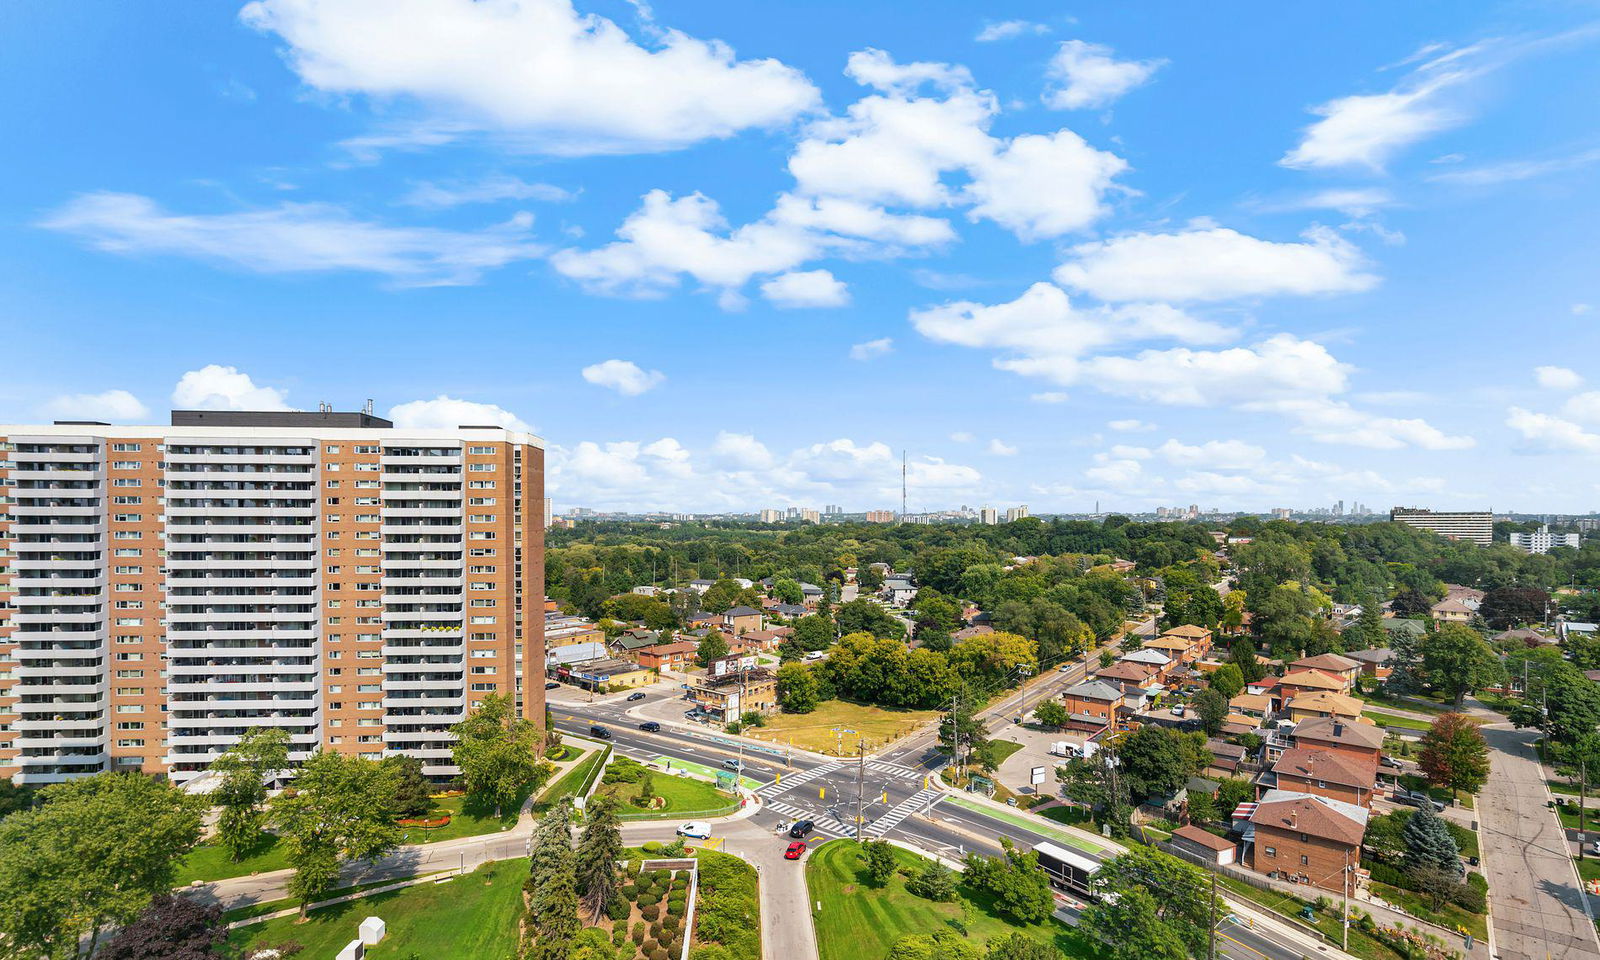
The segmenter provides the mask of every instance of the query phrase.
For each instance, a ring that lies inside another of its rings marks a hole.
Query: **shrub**
[[[647,956],[653,954],[655,950],[659,949],[658,941],[653,939],[649,939],[643,942],[642,949]]]
[[[658,907],[653,903],[641,907],[641,914],[644,920],[652,922],[656,921],[660,912]]]
[[[645,853],[653,854],[657,854],[661,852],[663,848],[663,844],[658,841],[646,841],[641,848]]]
[[[668,901],[667,911],[670,916],[677,917],[686,914],[686,902],[682,900]]]
[[[642,922],[635,922],[632,927],[630,938],[635,944],[640,944],[644,941],[646,932],[646,925]]]
[[[676,932],[682,926],[682,921],[678,916],[670,915],[663,918],[661,922],[664,929],[669,932]]]
[[[665,869],[655,869],[651,871],[651,879],[663,883],[670,883],[672,876],[672,872]]]
[[[651,933],[654,939],[660,941],[664,939],[665,935],[663,926],[658,922],[651,924]]]
[[[1464,909],[1476,914],[1483,914],[1487,912],[1487,880],[1479,873],[1468,873],[1466,883],[1457,888],[1451,898]]]
[[[650,953],[651,960],[669,960],[671,956],[666,948],[662,947],[659,947]]]
[[[617,894],[609,900],[606,906],[606,915],[614,922],[627,920],[631,915],[631,903],[625,898]]]
[[[622,895],[629,900],[636,900],[640,892],[638,886],[632,883],[624,885],[621,889]]]
[[[625,924],[619,923],[613,928],[612,935],[612,945],[619,948],[627,941],[627,929]]]

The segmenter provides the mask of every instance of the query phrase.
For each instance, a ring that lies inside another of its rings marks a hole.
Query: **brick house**
[[[1341,682],[1343,686],[1340,692],[1348,692],[1354,686],[1356,679],[1362,672],[1362,663],[1357,660],[1331,653],[1327,653],[1312,657],[1302,659],[1289,664],[1292,672],[1311,671]]]
[[[1142,686],[1151,681],[1156,675],[1155,669],[1147,665],[1121,661],[1096,671],[1094,676],[1098,679],[1112,683]]]
[[[1384,739],[1384,730],[1372,724],[1348,722],[1340,718],[1315,718],[1301,721],[1293,730],[1293,741],[1297,747],[1331,752],[1356,762],[1375,772],[1379,765]]]
[[[1343,694],[1349,692],[1350,684],[1340,679],[1336,679],[1316,670],[1292,670],[1280,678],[1279,687],[1282,698],[1286,701],[1304,694],[1322,691]]]
[[[694,664],[698,644],[686,641],[678,641],[670,643],[654,645],[634,651],[637,661],[641,667],[674,672],[683,672]]]
[[[1121,687],[1115,684],[1096,679],[1077,684],[1064,690],[1061,695],[1064,707],[1074,722],[1103,726],[1113,723],[1116,719],[1118,709],[1124,704],[1124,696]]]
[[[1165,681],[1169,672],[1173,669],[1175,658],[1160,650],[1146,648],[1125,655],[1120,658],[1120,662],[1135,664],[1151,668],[1154,672],[1150,675],[1156,680]]]
[[[722,614],[722,625],[735,635],[742,634],[746,632],[763,630],[764,624],[764,615],[762,611],[748,606],[734,606]]]
[[[1393,657],[1393,650],[1389,648],[1375,648],[1366,650],[1352,652],[1348,654],[1349,658],[1357,661],[1361,666],[1361,672],[1364,676],[1383,680],[1391,675],[1392,670],[1388,665]]]
[[[1352,722],[1359,721],[1363,704],[1361,700],[1338,693],[1327,691],[1317,691],[1298,696],[1286,701],[1286,708],[1290,719],[1296,721],[1312,718],[1338,718]]]
[[[1245,835],[1248,867],[1262,874],[1277,874],[1332,891],[1344,890],[1346,870],[1359,867],[1362,843],[1369,813],[1365,808],[1325,797],[1284,790],[1272,790],[1263,795],[1251,815]]]
[[[1331,751],[1298,746],[1286,751],[1262,780],[1268,787],[1325,797],[1364,807],[1371,807],[1376,772],[1360,761]]]
[[[1181,625],[1170,630],[1164,632],[1163,637],[1176,637],[1190,642],[1192,654],[1191,661],[1199,659],[1211,651],[1212,647],[1213,634],[1211,630],[1193,625]]]

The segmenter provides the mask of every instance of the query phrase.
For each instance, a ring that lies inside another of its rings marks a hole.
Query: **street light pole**
[[[858,785],[856,811],[856,838],[859,842],[863,840],[864,828],[863,806],[865,761],[864,754],[864,738],[858,741]]]

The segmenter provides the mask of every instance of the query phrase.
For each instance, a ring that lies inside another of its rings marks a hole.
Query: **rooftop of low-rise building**
[[[1382,749],[1385,734],[1383,729],[1373,724],[1348,722],[1337,718],[1327,717],[1303,719],[1293,728],[1296,740],[1313,740],[1317,742],[1341,743],[1359,747]]]
[[[1272,768],[1274,774],[1322,781],[1370,790],[1374,781],[1373,771],[1336,752],[1319,748],[1296,747],[1285,751]]]
[[[1356,669],[1360,667],[1361,663],[1348,657],[1330,653],[1325,653],[1316,656],[1304,658],[1293,662],[1289,667],[1299,670],[1326,670],[1338,672],[1342,672]]]
[[[1252,824],[1289,831],[1295,831],[1349,845],[1359,845],[1364,835],[1369,812],[1363,807],[1330,798],[1294,791],[1274,789],[1267,791],[1260,799],[1249,819]]]

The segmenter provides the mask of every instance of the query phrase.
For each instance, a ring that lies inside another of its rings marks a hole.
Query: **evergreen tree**
[[[562,802],[541,821],[530,856],[530,873],[524,888],[530,895],[530,910],[526,928],[527,940],[523,956],[529,960],[567,960],[579,925],[575,862],[570,836],[570,807]]]
[[[1377,649],[1385,647],[1387,642],[1387,632],[1383,627],[1383,618],[1381,601],[1376,594],[1368,594],[1361,604],[1362,611],[1355,627],[1356,640],[1359,646],[1347,643],[1347,649]]]
[[[536,829],[531,842],[529,876],[525,889],[531,893],[543,887],[551,878],[560,861],[560,849],[570,849],[571,807],[563,801],[544,816]]]
[[[616,812],[617,802],[613,797],[595,797],[587,808],[587,821],[575,857],[575,875],[578,891],[593,923],[599,921],[617,888],[617,861],[622,851],[619,821]]]
[[[957,895],[956,874],[938,860],[930,860],[921,873],[906,882],[907,891],[922,898],[938,902],[949,902],[955,900]]]
[[[1408,870],[1430,867],[1446,871],[1459,880],[1463,872],[1459,851],[1444,822],[1437,814],[1430,803],[1422,805],[1409,819],[1402,832],[1402,839],[1406,848],[1405,865]]]

